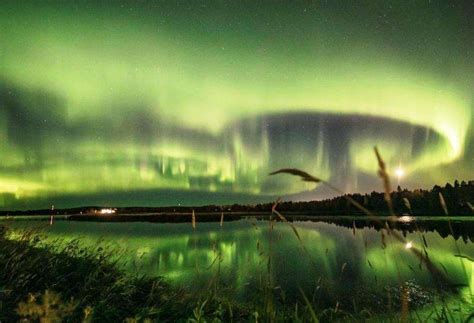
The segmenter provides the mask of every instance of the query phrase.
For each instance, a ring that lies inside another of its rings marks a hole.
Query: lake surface
[[[474,259],[474,218],[451,219],[451,230],[446,219],[437,220],[405,218],[396,225],[396,231],[406,237],[406,243],[401,243],[388,234],[383,238],[379,227],[368,219],[344,217],[313,221],[295,221],[293,229],[290,224],[249,219],[227,222],[221,227],[219,223],[197,223],[195,230],[190,223],[154,223],[138,222],[116,223],[69,221],[57,221],[51,226],[47,218],[29,218],[1,221],[16,229],[34,229],[46,234],[49,240],[61,239],[65,241],[80,239],[81,243],[92,247],[101,246],[118,250],[126,270],[154,276],[163,276],[173,284],[193,289],[218,287],[231,296],[244,301],[250,301],[259,295],[258,291],[270,285],[279,299],[286,302],[301,296],[301,290],[320,308],[339,307],[350,312],[359,309],[368,308],[374,311],[399,308],[404,299],[415,308],[433,304],[441,291],[447,291],[449,287],[440,284],[439,277],[434,278],[416,255],[414,249],[427,254],[429,259],[452,286],[457,285],[450,297],[458,300],[470,298],[474,290],[474,263],[469,259]]]

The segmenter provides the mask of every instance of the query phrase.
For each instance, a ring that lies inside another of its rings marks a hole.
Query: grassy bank
[[[117,263],[110,262],[109,251],[98,248],[96,250],[81,248],[77,242],[70,243],[66,246],[55,248],[50,244],[43,244],[41,239],[36,235],[25,233],[13,240],[7,239],[6,229],[2,227],[0,235],[0,321],[10,322],[17,321],[20,317],[33,319],[34,322],[41,317],[47,317],[53,321],[59,318],[72,322],[85,321],[121,321],[128,318],[139,319],[149,318],[156,319],[179,319],[192,312],[186,305],[188,296],[181,290],[172,289],[160,279],[152,279],[137,275],[127,275],[118,269]]]

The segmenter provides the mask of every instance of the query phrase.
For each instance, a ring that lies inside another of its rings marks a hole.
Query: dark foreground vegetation
[[[36,321],[44,318],[43,322],[57,322],[64,320],[73,322],[90,321],[104,321],[123,320],[127,318],[154,318],[171,317],[177,313],[186,312],[184,303],[185,297],[182,291],[172,289],[160,279],[152,279],[137,275],[126,275],[118,269],[117,263],[111,262],[110,252],[99,247],[95,250],[81,248],[77,241],[57,248],[44,244],[38,236],[26,233],[14,240],[7,239],[6,228],[1,228],[0,237],[0,322],[17,322],[21,317]]]
[[[399,215],[406,214],[420,216],[444,216],[446,212],[440,202],[439,195],[443,195],[449,215],[464,216],[474,216],[474,180],[468,182],[464,181],[460,183],[456,180],[453,185],[448,183],[443,187],[436,185],[430,190],[418,189],[411,191],[398,187],[396,191],[391,192],[391,198],[394,212]],[[280,202],[279,210],[288,214],[295,213],[316,216],[341,215],[359,215],[364,214],[347,199],[349,198],[361,204],[368,210],[378,215],[386,215],[390,214],[383,192],[373,192],[368,194],[348,194],[320,201],[291,202],[293,201]],[[160,214],[162,222],[189,222],[189,215],[193,210],[200,214],[200,221],[218,221],[221,213],[232,213],[234,219],[240,219],[240,217],[249,213],[255,214],[262,213],[267,214],[272,211],[273,202],[253,205],[243,205],[239,204],[227,205],[185,206],[155,207],[134,207],[114,208],[114,215]],[[89,206],[51,211],[50,209],[19,211],[0,211],[0,215],[44,215],[57,214],[80,215],[95,215],[103,207],[95,206]],[[227,220],[232,219],[227,216]]]

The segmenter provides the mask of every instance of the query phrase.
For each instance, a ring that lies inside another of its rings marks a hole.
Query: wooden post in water
[[[54,215],[54,205],[51,205],[51,210],[50,221],[50,225],[53,225]]]
[[[196,221],[195,212],[193,208],[192,213],[192,226],[195,231],[196,228]]]
[[[220,227],[224,226],[223,225],[224,218],[224,214],[222,211],[220,221]]]

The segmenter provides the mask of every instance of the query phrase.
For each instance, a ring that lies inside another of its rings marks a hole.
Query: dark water
[[[466,299],[474,290],[474,263],[467,258],[474,259],[474,245],[472,241],[474,218],[451,219],[452,233],[446,220],[417,220],[405,218],[396,225],[398,232],[406,237],[407,244],[401,243],[389,235],[382,241],[380,229],[370,221],[345,217],[323,221],[296,221],[292,224],[297,229],[298,237],[288,223],[276,223],[270,228],[270,222],[250,219],[224,223],[222,227],[217,223],[197,223],[195,231],[189,223],[178,224],[133,222],[125,223],[114,223],[59,221],[50,226],[47,219],[40,220],[8,221],[13,228],[38,228],[51,239],[61,238],[67,241],[78,238],[85,244],[94,246],[98,243],[121,250],[121,257],[127,270],[154,276],[165,276],[171,283],[193,289],[218,287],[237,299],[249,301],[256,297],[265,286],[271,285],[277,298],[285,302],[301,296],[300,288],[314,303],[323,308],[338,306],[348,311],[366,308],[381,311],[390,306],[398,308],[405,297],[413,307],[420,307],[434,303],[441,291],[449,291],[449,286],[441,283],[439,277],[434,277],[414,254],[415,249],[426,252],[430,260],[446,279],[448,284],[456,285],[450,297],[454,299]]]

